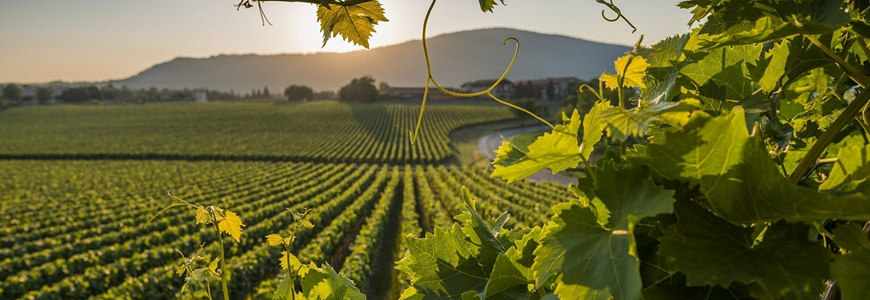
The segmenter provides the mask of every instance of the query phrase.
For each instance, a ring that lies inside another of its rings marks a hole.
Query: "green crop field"
[[[198,205],[215,205],[235,211],[245,222],[241,242],[227,243],[227,262],[232,274],[231,299],[269,299],[278,282],[280,249],[266,245],[265,236],[272,233],[288,234],[293,224],[292,211],[312,210],[307,218],[316,226],[297,232],[292,248],[303,262],[328,263],[372,297],[391,297],[410,281],[393,271],[393,264],[405,249],[404,236],[419,236],[452,223],[452,216],[464,210],[459,188],[472,181],[471,191],[484,218],[496,218],[506,209],[514,216],[506,222],[509,228],[545,224],[550,206],[571,196],[563,186],[523,181],[509,185],[478,168],[434,164],[451,156],[446,134],[464,125],[507,119],[511,113],[499,107],[429,106],[419,145],[411,146],[407,133],[416,121],[417,107],[398,105],[350,105],[328,102],[291,105],[235,104],[220,105],[90,106],[29,107],[0,112],[0,175],[0,251],[0,299],[161,299],[178,297],[185,279],[175,273],[184,261],[180,253],[189,255],[205,245],[202,253],[210,258],[218,254],[215,231],[196,223],[193,215],[182,209],[170,209],[149,223],[149,219],[171,201],[168,193]]]
[[[0,157],[15,158],[151,158],[275,160],[297,160],[327,162],[402,163],[429,163],[442,162],[451,156],[448,133],[462,126],[510,119],[514,116],[505,107],[465,106],[430,106],[425,115],[418,144],[412,146],[407,133],[413,130],[420,108],[412,105],[356,105],[331,102],[312,102],[289,105],[261,104],[113,106],[73,106],[25,107],[0,114]]]

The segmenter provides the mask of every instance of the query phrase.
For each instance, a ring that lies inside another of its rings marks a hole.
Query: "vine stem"
[[[787,178],[789,183],[796,184],[807,175],[816,163],[818,159],[827,147],[845,126],[854,119],[870,99],[870,89],[865,87],[821,136],[818,140],[810,149],[807,154],[800,162],[793,172]]]
[[[807,175],[816,163],[818,159],[827,147],[834,139],[839,132],[867,106],[870,99],[870,93],[866,87],[870,82],[870,77],[859,71],[822,43],[814,36],[807,35],[807,39],[831,58],[857,83],[863,87],[865,87],[822,135],[816,143],[811,148],[792,173],[787,178],[789,183],[796,184]]]
[[[819,48],[832,59],[857,83],[863,87],[867,87],[870,83],[870,77],[869,77],[848,63],[838,55],[829,48],[822,43],[814,36],[806,36],[809,41]]]
[[[222,241],[222,235],[218,226],[217,218],[215,209],[212,205],[210,208],[211,209],[214,220],[213,224],[218,236],[219,247],[221,260],[220,259],[221,273],[221,278],[222,289],[223,295],[225,300],[229,300],[228,289],[226,275],[226,267],[224,245]]]
[[[508,40],[513,40],[516,44],[515,50],[512,58],[508,66],[500,77],[488,88],[482,91],[469,93],[460,93],[448,90],[442,86],[437,82],[432,74],[431,63],[429,56],[426,35],[429,18],[437,0],[432,0],[425,16],[422,31],[422,43],[427,71],[427,78],[419,117],[414,131],[409,133],[411,139],[411,143],[415,145],[422,122],[422,117],[425,110],[425,106],[428,95],[430,84],[435,86],[440,91],[449,96],[467,98],[482,96],[487,96],[499,103],[523,112],[529,115],[547,125],[551,128],[556,128],[552,124],[533,113],[523,108],[500,99],[491,93],[506,77],[512,68],[518,56],[520,44],[518,40],[513,37],[509,37],[503,40],[503,44],[506,44]]]

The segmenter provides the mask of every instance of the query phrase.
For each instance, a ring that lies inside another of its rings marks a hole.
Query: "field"
[[[203,243],[206,256],[216,255],[215,232],[195,223],[193,214],[183,208],[169,210],[148,224],[149,219],[170,201],[168,193],[199,205],[215,205],[238,212],[245,224],[242,242],[225,242],[232,276],[231,299],[270,299],[278,278],[280,249],[268,247],[263,237],[272,233],[288,234],[292,212],[312,208],[309,219],[316,226],[299,232],[293,249],[303,262],[328,263],[352,280],[373,299],[394,298],[396,291],[408,281],[393,270],[393,262],[401,256],[403,237],[431,232],[435,226],[448,226],[463,208],[459,192],[462,185],[474,181],[471,191],[484,218],[495,218],[507,209],[513,214],[506,227],[544,224],[550,206],[571,196],[563,186],[522,181],[509,185],[480,168],[435,164],[452,156],[446,134],[463,125],[510,118],[509,112],[497,107],[437,106],[428,107],[421,143],[412,147],[406,134],[416,119],[416,106],[390,105],[355,106],[336,103],[313,103],[293,105],[195,105],[104,107],[74,106],[22,108],[0,113],[0,175],[0,224],[0,269],[0,299],[159,299],[176,297],[185,281],[174,272],[184,262],[177,250],[186,255],[196,252]]]
[[[0,158],[52,158],[177,159],[299,161],[374,163],[439,163],[451,157],[448,134],[453,130],[468,125],[509,119],[513,117],[508,108],[479,106],[430,106],[425,116],[418,145],[412,147],[407,133],[413,130],[420,108],[412,105],[356,105],[331,102],[313,102],[287,105],[263,104],[113,106],[80,106],[26,107],[3,113],[0,119]]]

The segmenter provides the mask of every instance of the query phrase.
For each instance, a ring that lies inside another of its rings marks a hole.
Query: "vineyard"
[[[460,188],[464,183],[475,182],[473,193],[482,200],[480,210],[486,218],[496,218],[507,208],[515,215],[505,225],[510,228],[545,224],[551,206],[572,196],[562,185],[522,182],[509,185],[478,168],[428,164],[398,164],[404,161],[439,161],[451,155],[446,134],[465,124],[503,119],[510,115],[498,107],[434,106],[429,109],[420,144],[412,148],[403,129],[413,128],[413,106],[389,105],[351,106],[334,103],[316,103],[287,106],[254,105],[99,107],[42,107],[17,109],[0,114],[4,153],[33,154],[27,159],[0,159],[0,224],[0,258],[0,299],[159,299],[180,297],[184,279],[175,272],[185,262],[181,255],[200,251],[209,258],[217,253],[216,234],[194,223],[194,216],[182,210],[170,210],[147,223],[170,199],[167,193],[198,205],[213,205],[230,208],[244,219],[244,238],[238,243],[224,242],[233,279],[230,283],[231,299],[270,299],[280,279],[280,266],[273,261],[282,252],[265,244],[265,236],[271,233],[285,234],[292,228],[292,212],[312,208],[307,218],[315,227],[298,231],[291,248],[303,262],[327,263],[355,282],[370,296],[394,298],[410,282],[393,268],[406,246],[404,240],[453,223],[452,217],[464,209]],[[110,155],[178,155],[179,160],[139,159],[117,160]],[[230,161],[223,158],[272,156],[293,161]],[[268,143],[255,141],[257,129],[273,139]],[[395,164],[369,164],[356,161],[383,161]],[[315,140],[312,132],[333,137]],[[82,157],[114,159],[73,159]]]
[[[322,162],[389,163],[393,164],[442,162],[451,157],[448,134],[453,130],[468,125],[511,119],[513,115],[505,107],[433,106],[427,113],[418,144],[412,147],[407,132],[413,129],[420,109],[412,105],[357,105],[332,102],[314,102],[289,105],[258,104],[207,105],[88,106],[27,107],[7,112],[0,119],[0,158],[63,158],[84,159],[99,158],[132,159],[250,160],[277,161],[297,160]]]

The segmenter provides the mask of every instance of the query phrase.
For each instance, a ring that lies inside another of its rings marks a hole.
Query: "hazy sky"
[[[259,54],[306,53],[325,51],[342,52],[362,49],[335,38],[321,49],[322,38],[313,5],[300,3],[266,2],[262,6],[273,25],[262,26],[257,8],[236,10],[233,5],[238,0],[150,0],[146,1],[66,0],[3,0],[0,4],[0,82],[95,81],[126,78],[157,64],[178,57],[206,57],[221,54],[255,53]],[[641,33],[645,35],[644,44],[648,45],[668,36],[686,32],[689,13],[676,7],[679,0],[613,0],[639,29],[634,35],[624,22],[610,23],[602,19],[600,13],[604,7],[593,0],[505,0],[507,6],[497,6],[494,13],[482,13],[475,0],[441,0],[436,5],[429,27],[429,36],[464,30],[494,27],[506,27],[552,34],[558,34],[595,41],[633,46]],[[372,48],[384,46],[420,38],[423,18],[430,2],[425,0],[381,0],[389,22],[381,23],[370,42]]]

